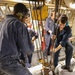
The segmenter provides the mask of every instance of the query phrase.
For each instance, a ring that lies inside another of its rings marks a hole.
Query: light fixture
[[[66,10],[66,7],[62,7],[61,5],[60,9]]]
[[[52,0],[45,0],[46,3],[48,3]]]
[[[72,4],[72,3],[69,4],[70,8],[71,8],[75,9],[75,3]]]

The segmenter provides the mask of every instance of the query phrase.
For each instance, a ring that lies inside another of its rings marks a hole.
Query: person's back
[[[15,41],[15,38],[14,39],[13,34],[15,36],[14,31],[13,33],[13,29],[15,31],[16,29],[15,25],[13,25],[13,21],[15,21],[14,24],[16,21],[14,20],[18,20],[17,19],[11,16],[7,16],[3,21],[2,25],[4,25],[3,28],[2,32],[3,34],[3,38],[1,48],[0,56],[0,60],[5,57],[7,56],[17,55],[19,53],[16,51],[17,49]],[[15,29],[12,28],[14,27]],[[17,54],[15,54],[15,53],[16,53]],[[16,57],[17,56],[15,56],[15,57]]]

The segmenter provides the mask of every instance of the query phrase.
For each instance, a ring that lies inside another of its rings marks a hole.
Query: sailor
[[[67,16],[62,15],[60,18],[58,27],[56,29],[54,32],[54,38],[56,38],[55,45],[55,49],[52,51],[56,52],[54,54],[54,66],[56,67],[58,64],[58,59],[60,51],[62,47],[65,47],[65,51],[66,57],[65,65],[61,67],[64,69],[66,69],[70,72],[72,72],[72,70],[70,66],[71,65],[71,61],[73,50],[73,48],[71,42],[69,40],[70,35],[71,31],[71,29],[68,24],[68,26],[66,26],[67,19],[68,20]]]
[[[46,32],[45,37],[45,41],[46,45],[44,54],[49,55],[50,55],[50,48],[52,44],[52,38],[51,40],[52,34],[52,32],[54,28],[54,20],[55,16],[55,12],[54,9],[51,13],[51,15],[48,15],[50,16],[46,19],[45,30]]]
[[[23,4],[21,3],[17,3],[14,7],[14,11],[13,15],[7,15],[5,19],[3,21],[1,25],[2,25],[2,27],[0,31],[1,32],[0,35],[0,65],[1,63],[0,67],[0,71],[1,69],[5,74],[12,75],[32,75],[26,67],[25,68],[23,64],[22,66],[19,55],[19,50],[22,49],[22,52],[24,56],[32,54],[34,49],[33,48],[29,35],[27,28],[22,21],[22,18],[23,20],[28,12],[28,11],[27,7]]]

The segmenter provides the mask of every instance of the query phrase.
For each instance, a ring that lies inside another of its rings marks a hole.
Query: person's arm
[[[68,39],[70,42],[75,39],[75,37],[71,36],[73,37],[71,37]]]
[[[32,53],[33,53],[33,49],[34,51],[33,46],[31,42],[27,28],[22,24],[24,23],[18,22],[17,25],[17,45],[21,50],[22,48],[22,53],[23,51],[24,55],[28,54],[28,55]]]
[[[28,29],[29,33],[29,36],[30,34],[31,40],[32,42],[38,38],[38,37],[37,33],[33,30],[31,28],[30,32]]]
[[[56,52],[62,48],[61,44],[59,44],[57,48],[54,49],[54,52]]]
[[[49,24],[50,19],[48,17],[46,20],[45,29],[48,33],[52,33],[52,32],[49,28],[49,26],[50,22]]]

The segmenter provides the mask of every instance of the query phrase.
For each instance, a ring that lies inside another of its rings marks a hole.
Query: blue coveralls
[[[2,31],[3,35],[2,43],[0,45],[1,46],[0,51],[0,70],[1,70],[7,74],[10,75],[32,75],[26,67],[22,66],[23,65],[19,63],[19,58],[20,60],[19,54],[19,50],[22,49],[22,52],[24,56],[27,55],[32,54],[34,49],[33,48],[29,35],[27,28],[28,27],[24,27],[26,26],[19,20],[12,15],[7,15],[3,22],[2,23],[3,27]],[[0,38],[1,40],[1,36]]]
[[[70,61],[72,57],[73,49],[71,42],[68,41],[68,39],[70,36],[71,32],[71,28],[69,26],[65,26],[65,28],[61,31],[59,30],[59,26],[56,30],[55,35],[56,35],[55,48],[59,46],[57,45],[61,44],[62,47],[65,47],[66,60],[65,63],[66,66],[70,66]],[[59,49],[54,55],[54,66],[56,67],[58,64],[58,59],[60,51]]]
[[[47,50],[45,50],[47,53],[48,55],[50,53],[51,41],[52,34],[48,33],[49,30],[53,31],[54,29],[54,22],[50,17],[46,19],[46,23],[45,28],[46,32],[45,37],[46,48],[45,49]]]

